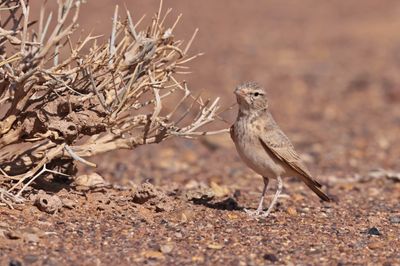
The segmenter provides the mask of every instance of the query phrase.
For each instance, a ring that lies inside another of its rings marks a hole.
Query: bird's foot
[[[246,213],[247,214],[252,217],[255,217],[260,215],[260,211],[257,209],[258,210],[254,210],[244,209],[244,210]]]
[[[263,211],[262,209],[252,210],[244,209],[244,210],[246,213],[247,214],[251,217],[258,218],[267,218],[270,212],[268,211]]]

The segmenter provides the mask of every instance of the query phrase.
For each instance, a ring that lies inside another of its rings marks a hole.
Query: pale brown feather
[[[304,181],[306,185],[316,193],[322,200],[326,201],[330,201],[329,197],[319,189],[322,185],[313,179],[310,173],[304,164],[301,160],[300,156],[296,152],[292,144],[285,134],[278,128],[274,128],[276,129],[265,131],[267,133],[260,137],[260,141],[263,147],[269,151],[289,167],[299,174],[299,177]]]

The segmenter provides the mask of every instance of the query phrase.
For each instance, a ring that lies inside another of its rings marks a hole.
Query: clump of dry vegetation
[[[140,20],[135,24],[129,12],[121,17],[116,6],[108,40],[90,35],[75,42],[72,35],[78,26],[77,22],[82,0],[58,1],[58,14],[47,13],[44,5],[41,9],[38,21],[31,21],[29,2],[22,0],[18,1],[0,0],[0,179],[1,202],[8,204],[23,201],[22,192],[38,177],[43,174],[72,175],[75,161],[94,166],[87,158],[94,155],[118,149],[132,149],[140,145],[160,142],[172,136],[188,137],[210,133],[200,131],[200,127],[213,121],[217,115],[218,99],[212,101],[194,97],[186,83],[178,81],[175,75],[187,71],[186,63],[197,57],[187,55],[192,39],[187,44],[174,38],[173,31],[179,19],[169,27],[165,26],[165,20],[170,10],[161,15],[161,8],[144,30],[139,30]]]

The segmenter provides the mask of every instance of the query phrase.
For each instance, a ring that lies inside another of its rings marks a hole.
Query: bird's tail
[[[305,176],[301,176],[302,179],[307,186],[320,197],[323,201],[327,201],[328,202],[332,200],[319,188],[321,188],[321,184],[320,184],[316,181],[315,180]]]

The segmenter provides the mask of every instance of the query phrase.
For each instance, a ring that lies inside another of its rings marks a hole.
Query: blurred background
[[[43,230],[39,240],[38,229],[29,229],[29,238],[23,241],[20,233],[8,233],[10,239],[0,239],[0,265],[23,265],[12,261],[8,253],[27,262],[48,265],[90,265],[270,265],[274,264],[295,265],[301,264],[320,265],[399,265],[400,191],[400,52],[400,1],[382,0],[323,1],[319,0],[224,0],[212,1],[164,0],[163,10],[173,8],[167,24],[172,25],[179,13],[184,14],[174,33],[176,39],[189,40],[197,27],[199,32],[190,50],[192,54],[204,52],[203,56],[190,63],[192,74],[180,76],[196,92],[204,91],[202,96],[221,97],[221,111],[235,103],[233,89],[241,82],[255,80],[267,88],[271,111],[278,123],[291,140],[312,172],[332,199],[332,203],[323,203],[296,178],[284,179],[284,188],[275,210],[267,219],[256,220],[248,216],[241,208],[256,208],[263,185],[261,179],[241,162],[228,134],[191,140],[176,138],[154,145],[145,145],[136,149],[111,152],[88,159],[98,164],[98,169],[84,167],[78,163],[81,173],[98,173],[114,186],[85,191],[68,187],[58,192],[66,209],[55,215],[44,214],[32,206],[16,210],[2,209],[0,231],[5,232],[5,221],[19,230],[28,226]],[[110,35],[115,3],[119,5],[120,14],[124,17],[125,6],[129,9],[135,21],[147,15],[137,28],[143,31],[159,8],[159,0],[100,1],[88,0],[81,12],[78,34],[104,34],[104,41]],[[211,126],[215,129],[228,128],[236,119],[237,105],[220,115],[228,122],[218,121]],[[31,15],[38,15],[41,1],[32,1]],[[270,202],[275,186],[273,180],[265,200]],[[147,200],[144,204],[133,201],[141,192]],[[172,211],[157,208],[159,203],[170,206]],[[149,190],[134,188],[145,181]],[[49,8],[55,11],[56,1],[48,1]]]
[[[222,110],[236,101],[232,92],[235,86],[244,81],[255,80],[267,88],[273,115],[316,174],[324,176],[334,175],[345,176],[366,172],[376,168],[400,169],[400,149],[399,145],[400,123],[400,2],[391,0],[381,1],[320,1],[316,0],[294,1],[239,1],[205,1],[165,0],[163,10],[174,8],[168,20],[171,25],[179,14],[183,16],[174,34],[177,39],[189,40],[195,29],[200,29],[191,49],[192,54],[204,51],[205,55],[190,63],[192,74],[182,76],[196,92],[204,88],[204,95],[222,98]],[[107,159],[108,165],[101,165],[99,170],[110,179],[132,180],[139,181],[148,178],[158,180],[176,180],[167,172],[181,176],[183,171],[218,161],[220,157],[235,162],[239,161],[228,135],[222,135],[205,139],[199,142],[176,139],[157,145],[142,147],[136,150],[105,154],[96,159],[100,161]],[[109,36],[115,3],[119,5],[122,17],[126,5],[136,21],[146,13],[146,18],[138,27],[143,30],[159,7],[159,0],[137,1],[89,1],[83,7],[80,19],[82,34],[92,31],[96,34],[104,34],[105,38]],[[212,176],[231,176],[232,166],[225,169],[219,163],[213,167],[208,167],[206,172],[215,171]],[[222,115],[229,123],[217,124],[216,128],[229,127],[236,117],[236,106]],[[236,167],[239,172],[248,170],[239,162]],[[160,169],[164,172],[158,175],[156,169]]]

